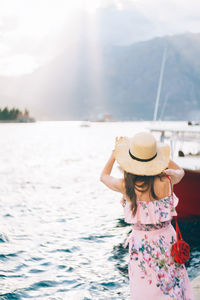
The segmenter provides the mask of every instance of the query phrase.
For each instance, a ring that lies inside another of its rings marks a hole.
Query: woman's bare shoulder
[[[169,178],[168,180],[167,176],[164,176],[160,178],[158,176],[155,180],[154,185],[155,192],[158,198],[161,199],[165,197],[169,196],[170,189],[169,186],[170,186],[169,183]]]
[[[143,201],[148,202],[157,200],[162,199],[168,196],[169,196],[170,191],[169,184],[169,180],[166,175],[161,177],[156,177],[154,183],[154,191],[157,197],[157,199],[151,199],[149,196],[149,191],[143,193],[136,191],[135,191],[137,199],[140,201]],[[127,195],[126,196],[125,184],[123,180],[123,187],[124,192],[123,194],[123,198],[130,202],[132,202],[131,201]]]
[[[162,183],[160,184],[164,183],[168,183],[169,185],[169,180],[167,176],[165,175],[163,176],[161,176],[155,177],[155,181],[157,181],[157,183]]]

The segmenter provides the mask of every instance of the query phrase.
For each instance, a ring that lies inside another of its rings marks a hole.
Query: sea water
[[[101,123],[91,123],[89,127],[81,127],[81,122],[38,122],[27,124],[0,124],[0,299],[31,299],[104,300],[129,299],[128,262],[128,249],[123,248],[124,243],[131,228],[123,221],[123,210],[120,203],[121,195],[106,188],[99,180],[100,174],[114,146],[116,136],[131,136],[137,132],[148,128],[151,122]],[[191,259],[187,266],[191,280],[200,273],[200,268],[198,263],[200,254],[200,238],[199,233],[200,221],[197,219],[181,222],[182,235],[191,246],[192,250]],[[116,176],[123,176],[116,164],[112,172]]]

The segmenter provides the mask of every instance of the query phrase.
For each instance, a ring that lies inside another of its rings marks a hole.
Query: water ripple
[[[22,253],[22,251],[21,251],[17,253],[2,254],[0,254],[0,260],[6,260],[10,258],[18,256],[19,253]]]
[[[0,243],[4,243],[9,242],[8,237],[4,234],[0,234]]]
[[[7,293],[5,294],[0,294],[0,299],[3,300],[20,300],[21,298],[21,296],[19,294],[15,293]]]
[[[31,285],[30,287],[26,288],[26,291],[30,291],[32,290],[34,291],[39,289],[42,288],[54,287],[58,285],[59,284],[55,281],[47,280],[42,280],[44,281],[40,281]]]

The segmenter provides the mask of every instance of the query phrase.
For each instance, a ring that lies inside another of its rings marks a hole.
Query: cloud
[[[15,74],[30,72],[39,66],[45,63],[62,52],[65,47],[70,43],[75,43],[77,39],[83,38],[88,35],[82,29],[88,30],[89,26],[83,26],[86,19],[90,17],[88,12],[80,11],[82,0],[75,0],[72,2],[64,0],[5,0],[0,0],[0,66],[1,74],[11,74],[12,69]],[[188,1],[184,0],[86,0],[86,8],[92,5],[91,13],[93,12],[92,18],[96,21],[91,24],[97,26],[96,31],[100,35],[95,37],[100,39],[99,46],[103,40],[106,44],[124,45],[158,36],[187,32],[200,32],[200,19],[198,13],[200,10],[200,2],[196,0],[192,0]],[[95,14],[94,9],[99,6]],[[21,71],[17,70],[21,67]],[[21,63],[18,63],[18,58]]]
[[[136,11],[142,15],[144,19],[147,19],[152,25],[155,29],[154,35],[158,34],[163,35],[181,33],[190,31],[191,32],[200,32],[200,20],[199,16],[200,6],[200,2],[197,0],[193,0],[189,1],[185,0],[104,0],[104,7],[111,5],[116,7],[120,11]]]
[[[16,76],[24,74],[31,73],[34,69],[38,68],[38,65],[35,58],[26,54],[21,54],[16,55],[13,55],[5,56],[2,58],[0,58],[0,67],[1,65],[0,71],[0,75],[5,76]]]
[[[143,0],[139,1],[134,1],[134,4],[137,8],[140,11],[156,25],[160,27],[162,34],[169,34],[182,33],[187,31],[196,32],[200,32],[200,17],[194,25],[193,18],[197,19],[198,14],[196,13],[200,11],[200,2],[196,0],[187,1],[185,0],[149,0],[151,1]]]
[[[1,75],[16,75],[29,73],[40,65],[45,63],[53,57],[63,51],[59,47],[59,41],[62,39],[60,35],[67,22],[66,17],[69,14],[65,12],[66,6],[63,1],[60,0],[60,7],[57,2],[55,7],[56,1],[50,0],[36,1],[27,1],[23,0],[13,1],[9,0],[5,1],[0,0],[0,71]]]

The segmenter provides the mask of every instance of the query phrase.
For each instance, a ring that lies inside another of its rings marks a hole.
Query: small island
[[[17,122],[26,123],[31,122],[35,122],[35,119],[31,117],[30,118],[29,112],[26,108],[24,111],[25,112],[20,111],[19,109],[13,108],[9,110],[6,106],[5,108],[1,109],[0,107],[0,120],[1,124],[3,122],[9,123],[14,122],[19,123]]]

